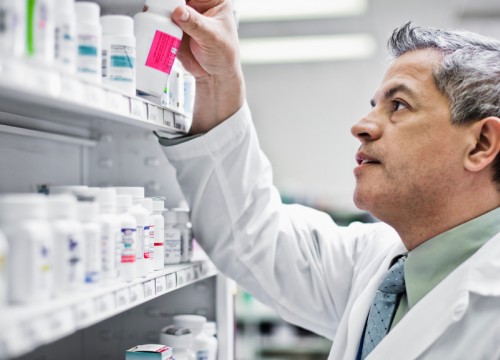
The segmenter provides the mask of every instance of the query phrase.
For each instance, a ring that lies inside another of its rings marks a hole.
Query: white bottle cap
[[[145,194],[144,188],[140,187],[116,187],[117,194],[126,194],[131,195],[133,199],[143,199],[144,197],[144,192]]]
[[[100,6],[93,2],[79,1],[75,3],[75,11],[77,19],[77,22],[82,23],[88,23],[96,25],[99,25],[100,10]]]
[[[215,336],[217,333],[217,326],[215,322],[211,321],[207,321],[203,329],[204,332],[212,336]]]
[[[89,188],[75,190],[74,193],[79,201],[97,201],[98,196],[100,192],[100,188],[92,187],[87,187]]]
[[[97,222],[99,219],[99,205],[97,202],[93,201],[78,201],[77,210],[78,208],[77,214],[78,212],[78,219],[82,222]]]
[[[134,37],[134,22],[132,18],[128,16],[120,15],[108,15],[100,17],[102,28],[103,35],[118,35]]]
[[[149,214],[152,214],[153,212],[153,200],[150,198],[145,198],[142,202],[142,206],[147,210]]]
[[[189,213],[189,209],[183,208],[174,208],[176,209],[172,209],[177,213],[177,223],[188,224],[186,223],[190,222]]]
[[[121,194],[116,196],[116,204],[117,208],[129,208],[133,206],[132,196],[127,194]]]
[[[112,188],[100,188],[98,193],[97,196],[97,200],[100,206],[103,207],[115,207],[116,205],[116,198],[117,196],[116,189]]]
[[[51,195],[56,194],[74,194],[78,191],[80,191],[88,189],[88,186],[50,186],[49,188],[49,192]]]
[[[196,335],[202,331],[207,321],[206,317],[201,316],[197,315],[178,315],[173,317],[174,324],[190,329],[192,333]]]
[[[4,223],[15,222],[26,219],[37,219],[42,220],[47,218],[47,196],[40,194],[9,194],[0,196],[0,222]]]
[[[165,327],[161,330],[160,337],[160,343],[174,348],[174,350],[177,348],[191,348],[193,340],[193,336],[190,330],[184,327],[173,325],[169,326]]]
[[[177,214],[175,211],[171,210],[164,212],[163,217],[164,215],[165,224],[170,224],[174,225],[177,224]]]
[[[153,199],[153,211],[160,211],[162,212],[166,210],[164,207],[164,201],[162,200],[157,200]]]
[[[74,12],[75,10],[75,0],[56,0],[55,2],[55,6],[54,8],[59,12],[66,12],[64,11]]]
[[[157,7],[173,11],[179,6],[185,5],[187,1],[183,0],[146,0],[145,5],[149,7]]]
[[[68,219],[77,219],[77,199],[74,195],[66,194],[58,194],[56,195],[49,195],[48,200],[48,216],[49,220]]]

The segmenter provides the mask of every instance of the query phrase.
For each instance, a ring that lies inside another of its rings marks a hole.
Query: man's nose
[[[380,138],[382,134],[382,130],[380,125],[378,121],[374,118],[374,114],[372,112],[360,120],[354,125],[352,126],[351,131],[352,135],[357,138],[362,142],[368,141],[372,141],[376,140]]]

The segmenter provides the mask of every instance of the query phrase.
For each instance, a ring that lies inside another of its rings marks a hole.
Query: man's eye
[[[394,111],[403,110],[403,109],[407,109],[407,107],[404,103],[397,101],[393,101],[393,103]]]

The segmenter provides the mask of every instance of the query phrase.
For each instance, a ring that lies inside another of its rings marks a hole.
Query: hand
[[[240,109],[244,102],[245,96],[244,82],[240,62],[237,30],[230,0],[188,0],[187,5],[178,7],[173,13],[172,20],[185,32],[177,56],[186,70],[190,72],[196,79],[197,90],[191,134],[205,133],[221,123]]]

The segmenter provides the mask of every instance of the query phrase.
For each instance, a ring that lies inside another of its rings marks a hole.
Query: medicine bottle
[[[207,321],[203,329],[203,332],[208,335],[209,342],[208,351],[208,360],[215,360],[217,359],[218,349],[218,341],[216,337],[217,333],[217,327],[215,322],[211,321]]]
[[[164,201],[157,199],[153,199],[153,213],[155,229],[154,238],[154,271],[162,270],[164,267],[164,245],[165,233],[164,224],[165,220],[162,214],[165,211],[164,206]]]
[[[132,196],[133,202],[133,206],[129,209],[129,213],[135,218],[137,223],[136,232],[136,275],[139,277],[146,277],[149,272],[149,236],[150,238],[149,229],[149,213],[142,205],[144,198],[144,188],[140,187],[116,187],[117,194],[126,194]]]
[[[181,262],[181,234],[180,230],[175,227],[177,224],[177,213],[172,210],[168,210],[164,212],[164,217],[165,221],[164,229],[165,239],[164,244],[165,248],[164,257],[164,264],[177,264]]]
[[[99,19],[100,13],[100,8],[98,4],[90,2],[79,1],[75,3],[75,8],[77,20],[77,70],[81,79],[98,84],[101,82],[101,71],[102,63],[101,59],[102,53],[102,31]]]
[[[88,189],[77,194],[78,202],[78,219],[82,225],[83,240],[85,245],[85,281],[87,285],[96,285],[101,279],[102,264],[101,245],[101,228],[99,220],[99,206],[96,200],[94,192]]]
[[[0,53],[3,61],[7,57],[18,58],[25,55],[26,33],[26,15],[26,1],[12,0],[2,0],[0,3],[0,10],[3,22],[0,28]]]
[[[142,92],[159,98],[163,93],[169,77],[184,32],[172,21],[172,14],[177,7],[185,4],[185,0],[147,0],[145,4],[148,8],[146,12],[139,13],[134,16],[135,26],[135,34],[137,41],[137,89]]]
[[[193,238],[189,220],[189,209],[181,208],[177,208],[173,210],[176,212],[177,220],[176,228],[180,231],[181,235],[181,263],[189,262],[192,257],[193,253]]]
[[[178,315],[173,317],[173,324],[190,329],[193,335],[193,342],[192,349],[195,354],[196,360],[207,360],[208,356],[208,352],[210,344],[210,338],[203,330],[204,327],[207,321],[206,317],[195,315]]]
[[[152,198],[145,198],[142,203],[142,206],[148,211],[149,215],[149,268],[149,272],[154,272],[154,255],[155,255],[154,251],[155,229],[155,222],[153,212],[153,202]]]
[[[7,239],[4,234],[0,230],[0,309],[6,306],[8,302],[8,298],[7,294],[8,288],[7,270],[8,250],[8,244]]]
[[[37,65],[51,66],[54,61],[54,36],[55,32],[54,13],[54,0],[32,0],[26,2],[26,54],[29,59],[33,59]]]
[[[168,107],[173,110],[183,113],[184,111],[184,70],[179,61],[175,60],[171,75],[168,81],[168,90],[169,100]]]
[[[193,337],[191,331],[187,328],[175,325],[171,325],[162,329],[160,335],[159,343],[173,348],[172,359],[179,360],[195,360],[196,356],[192,349]]]
[[[136,40],[134,34],[134,23],[131,17],[119,15],[109,15],[101,17],[101,22],[103,34],[102,41],[102,80],[112,88],[132,96],[136,96]]]
[[[48,217],[52,228],[54,245],[54,265],[55,295],[59,296],[74,292],[82,288],[85,283],[85,265],[84,261],[85,249],[81,224],[77,219],[77,200],[74,195],[64,194],[59,195],[50,195],[48,198]]]
[[[195,77],[185,71],[184,78],[184,112],[186,116],[192,118],[194,110],[195,97],[196,93],[196,82]],[[186,130],[189,131],[189,129]]]
[[[99,219],[101,228],[101,243],[102,265],[102,279],[114,279],[118,277],[119,266],[121,254],[119,247],[119,243],[121,240],[121,229],[120,220],[116,214],[116,189],[112,188],[100,188],[97,199],[99,205],[100,213]]]
[[[77,50],[76,46],[77,32],[76,25],[75,2],[74,0],[55,0],[55,41],[54,54],[56,66],[63,72],[68,74],[72,74],[76,72],[76,66]]]
[[[47,220],[47,201],[46,196],[38,194],[11,194],[0,196],[0,229],[6,235],[9,246],[8,276],[9,302],[13,304],[36,304],[49,299],[53,293],[54,287],[53,260],[54,254],[53,237],[50,225]]]
[[[124,281],[133,281],[136,277],[136,244],[137,222],[135,218],[127,212],[132,206],[132,196],[123,194],[121,195],[117,195],[116,202],[117,200],[117,213],[120,221],[121,231],[121,240],[119,246],[121,256],[120,267],[120,278]]]

